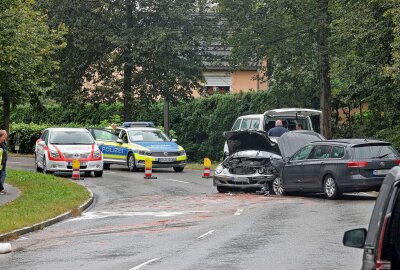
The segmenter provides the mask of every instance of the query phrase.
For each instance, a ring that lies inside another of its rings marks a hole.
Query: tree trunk
[[[2,96],[3,104],[3,128],[9,133],[10,118],[10,114],[11,106],[10,101],[8,97]]]
[[[132,72],[133,66],[131,56],[131,38],[128,36],[126,45],[124,49],[124,68],[123,91],[124,106],[123,111],[123,121],[132,121],[131,117],[133,108],[132,103],[133,103],[132,96]],[[133,28],[133,4],[130,0],[126,5],[126,20],[127,32],[129,36],[131,32],[130,30]]]
[[[331,86],[329,74],[330,70],[329,64],[328,49],[328,37],[329,33],[328,28],[329,21],[328,20],[328,6],[329,0],[317,0],[318,4],[318,9],[320,12],[317,41],[319,53],[319,68],[320,96],[320,104],[322,113],[321,122],[321,128],[322,134],[328,139],[332,138],[331,123]]]

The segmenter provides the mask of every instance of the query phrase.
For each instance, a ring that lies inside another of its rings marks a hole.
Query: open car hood
[[[312,131],[302,130],[292,131],[285,133],[277,139],[278,144],[281,154],[283,158],[290,157],[294,154],[301,148],[307,144],[315,141],[319,141],[326,140],[323,136],[317,133]]]
[[[226,139],[230,154],[233,154],[237,152],[251,150],[256,150],[270,152],[275,154],[280,155],[280,152],[277,144],[271,140],[268,136],[266,132],[259,130],[241,130],[237,131],[228,131],[224,133]]]
[[[312,109],[298,108],[282,108],[280,109],[275,109],[264,112],[264,115],[271,116],[310,116],[321,115],[322,113],[321,111]]]

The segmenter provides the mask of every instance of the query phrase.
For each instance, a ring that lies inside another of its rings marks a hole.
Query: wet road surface
[[[11,242],[14,252],[0,256],[0,269],[175,269],[361,269],[362,250],[343,247],[342,242],[343,232],[349,229],[367,226],[376,199],[367,194],[353,194],[336,201],[325,200],[321,195],[306,195],[277,197],[242,193],[218,194],[212,184],[212,179],[202,179],[202,171],[187,170],[177,174],[171,169],[153,169],[156,179],[144,179],[144,172],[130,172],[123,166],[113,166],[101,178],[87,177],[80,182],[92,190],[95,195],[95,203],[83,215],[23,236]],[[9,167],[33,170],[33,162],[28,159],[13,158]]]

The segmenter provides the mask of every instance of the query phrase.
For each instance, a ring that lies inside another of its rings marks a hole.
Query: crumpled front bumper
[[[258,174],[244,175],[222,174],[214,174],[213,179],[213,186],[232,188],[245,189],[256,189],[264,187],[267,183],[272,181],[274,178],[274,174]]]

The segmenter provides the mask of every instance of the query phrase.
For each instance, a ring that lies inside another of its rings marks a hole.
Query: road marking
[[[233,214],[236,215],[241,215],[243,211],[243,209],[237,209],[237,211]]]
[[[167,179],[165,180],[171,181],[183,183],[188,184],[190,184],[190,182],[187,182],[173,179]]]
[[[19,237],[16,241],[22,241],[30,239],[26,237],[21,237],[23,236]]]
[[[370,194],[365,192],[364,192],[360,192],[360,194],[365,195],[371,197],[376,197]]]
[[[155,258],[151,260],[150,260],[139,265],[133,268],[129,269],[130,270],[137,270],[143,267],[156,261],[160,260],[160,258]]]
[[[208,213],[211,211],[174,211],[144,212],[112,212],[105,211],[101,212],[90,212],[84,213],[80,216],[76,218],[65,221],[67,222],[71,222],[81,220],[90,220],[106,218],[111,217],[121,217],[144,216],[166,217],[181,216],[179,215],[193,214],[204,213]]]
[[[215,231],[213,230],[210,231],[198,237],[198,239],[200,239],[204,237],[213,233]]]

